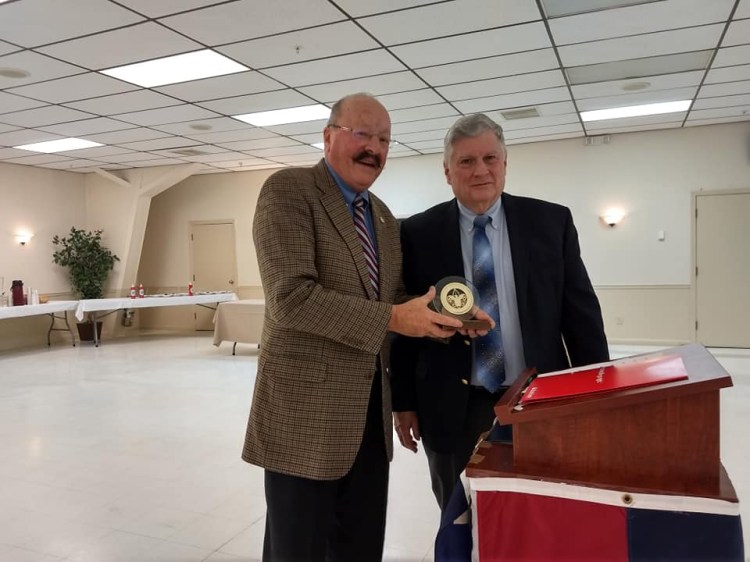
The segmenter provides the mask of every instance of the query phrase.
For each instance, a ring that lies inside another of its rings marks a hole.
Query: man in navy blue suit
[[[540,373],[609,360],[600,306],[581,258],[577,234],[569,208],[548,202],[504,193],[507,157],[502,128],[482,113],[459,118],[445,138],[444,171],[456,197],[403,221],[401,230],[404,281],[408,294],[423,294],[445,276],[460,276],[493,289],[490,311],[482,294],[480,306],[498,320],[494,339],[486,344],[458,334],[446,341],[399,336],[394,340],[391,354],[394,421],[401,445],[414,451],[422,438],[430,468],[433,491],[442,510],[446,506],[458,477],[466,465],[480,434],[490,428],[494,419],[493,406],[526,367],[536,367]],[[492,365],[483,364],[490,355]]]

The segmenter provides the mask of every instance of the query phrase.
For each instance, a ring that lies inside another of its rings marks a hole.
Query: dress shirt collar
[[[344,198],[346,204],[350,211],[353,209],[353,201],[357,194],[357,192],[347,185],[341,177],[337,174],[329,163],[325,160],[326,167],[339,188]],[[361,195],[369,205],[369,194],[366,189]]]
[[[459,223],[461,230],[468,234],[472,232],[474,228],[474,220],[477,214],[465,206],[459,201],[457,200],[459,211]],[[497,201],[483,214],[492,217],[490,225],[491,228],[498,230],[501,223],[502,207],[502,197],[498,197]]]

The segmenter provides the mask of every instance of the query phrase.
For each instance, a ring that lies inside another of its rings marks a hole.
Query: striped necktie
[[[367,201],[358,193],[354,200],[354,226],[363,248],[366,263],[369,275],[377,299],[379,299],[379,284],[378,261],[377,254],[367,228],[365,215],[366,211]]]
[[[496,327],[485,336],[475,338],[475,370],[478,382],[491,392],[496,392],[502,385],[505,379],[503,346],[501,334],[497,290],[492,249],[485,230],[486,225],[491,221],[491,217],[479,214],[474,221],[473,250],[473,259],[472,270],[474,284],[479,294],[480,308],[489,314],[495,321]]]

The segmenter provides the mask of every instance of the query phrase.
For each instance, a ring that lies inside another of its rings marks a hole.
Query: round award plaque
[[[436,285],[436,294],[433,305],[437,312],[463,320],[472,318],[479,301],[477,290],[465,278],[456,276],[451,276],[441,279]]]

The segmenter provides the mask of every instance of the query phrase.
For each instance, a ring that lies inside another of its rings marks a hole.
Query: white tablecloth
[[[0,307],[0,320],[4,319],[56,313],[59,312],[75,310],[79,301],[67,301],[52,301],[43,304],[11,306],[7,307]]]
[[[76,310],[76,318],[80,321],[84,320],[86,312],[111,311],[122,309],[128,309],[205,304],[225,302],[237,300],[236,294],[228,292],[214,292],[216,293],[196,294],[192,296],[184,295],[174,296],[170,295],[160,296],[150,296],[132,299],[128,297],[124,298],[89,299],[79,301]]]
[[[249,299],[223,303],[218,306],[214,318],[214,345],[218,346],[224,341],[247,343],[260,343],[265,309],[265,299]]]

